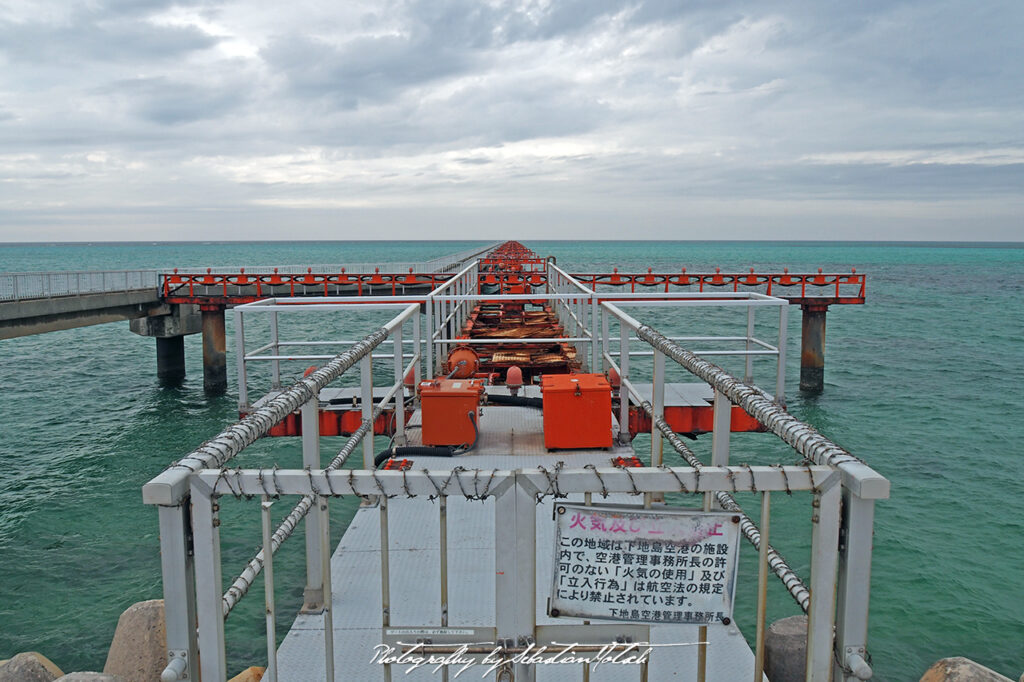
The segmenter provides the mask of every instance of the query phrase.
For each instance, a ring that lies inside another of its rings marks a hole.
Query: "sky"
[[[653,239],[1024,240],[1024,3],[996,1],[728,2],[561,0],[470,0],[227,2],[4,0],[0,5],[0,241],[260,239]]]

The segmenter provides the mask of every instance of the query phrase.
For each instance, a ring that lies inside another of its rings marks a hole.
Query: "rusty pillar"
[[[201,305],[202,319],[203,359],[204,373],[204,389],[209,393],[225,393],[227,388],[225,325],[225,306],[213,305]]]
[[[157,376],[161,383],[172,384],[180,383],[186,376],[185,363],[184,336],[156,337],[157,365]]]
[[[828,304],[801,304],[802,312],[802,332],[801,355],[800,390],[807,392],[818,393],[823,390],[824,380],[826,317]]]

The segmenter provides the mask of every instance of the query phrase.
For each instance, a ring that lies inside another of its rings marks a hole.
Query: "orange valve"
[[[453,378],[463,379],[472,377],[479,370],[479,356],[470,346],[461,345],[454,348],[449,354],[447,360],[447,366],[448,378]]]

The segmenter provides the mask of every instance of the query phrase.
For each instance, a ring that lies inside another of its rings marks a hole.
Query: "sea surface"
[[[965,655],[1016,680],[1024,669],[1024,249],[1024,244],[954,244],[755,242],[533,242],[525,244],[571,271],[619,270],[772,271],[848,271],[852,267],[868,275],[866,306],[834,306],[828,314],[825,392],[801,396],[798,386],[800,314],[789,310],[788,408],[891,479],[892,497],[877,504],[871,598],[870,650],[878,680],[916,680],[937,658]],[[131,334],[123,322],[0,341],[0,660],[27,649],[41,651],[66,671],[102,669],[119,614],[134,601],[162,597],[156,511],[141,504],[142,484],[237,418],[233,356],[229,358],[230,394],[211,398],[203,393],[200,337],[186,338],[187,378],[179,387],[162,386],[156,379],[154,341]],[[273,243],[78,244],[0,245],[0,271],[122,269],[424,260],[469,248],[470,242],[385,243],[381,242]],[[774,495],[772,539],[799,572],[808,574],[809,498]],[[227,621],[231,669],[264,664],[261,581]],[[223,573],[232,578],[259,545],[257,505],[225,504]],[[294,539],[281,550],[278,568],[279,638],[286,632],[302,590],[301,539]],[[799,457],[769,434],[741,434],[733,437],[733,462],[794,463]],[[255,445],[242,464],[298,466],[298,439],[268,439]],[[753,634],[755,552],[744,548],[736,618],[749,639]],[[731,322],[711,315],[674,318],[656,310],[637,315],[667,331],[684,335],[709,326],[725,330]],[[798,610],[777,581],[771,581],[769,620],[793,614]],[[348,502],[333,505],[333,534],[338,537],[354,510]],[[325,458],[341,447],[340,439],[324,439]],[[695,443],[699,455],[708,453],[710,438]],[[740,495],[740,502],[753,512],[756,500]],[[356,323],[341,334],[357,334],[365,325]],[[231,319],[228,315],[229,357],[233,350]],[[638,437],[638,452],[650,441]]]

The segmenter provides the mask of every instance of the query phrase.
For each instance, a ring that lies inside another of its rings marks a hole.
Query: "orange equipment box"
[[[541,379],[541,389],[543,393],[543,419],[545,447],[549,449],[596,448],[607,448],[612,446],[612,423],[611,386],[602,374],[570,374],[566,375],[543,375]]]
[[[477,412],[483,390],[483,380],[460,379],[456,380],[441,379],[419,383],[422,413],[422,441],[425,446],[456,446],[475,443],[477,430],[476,421],[478,417]]]

